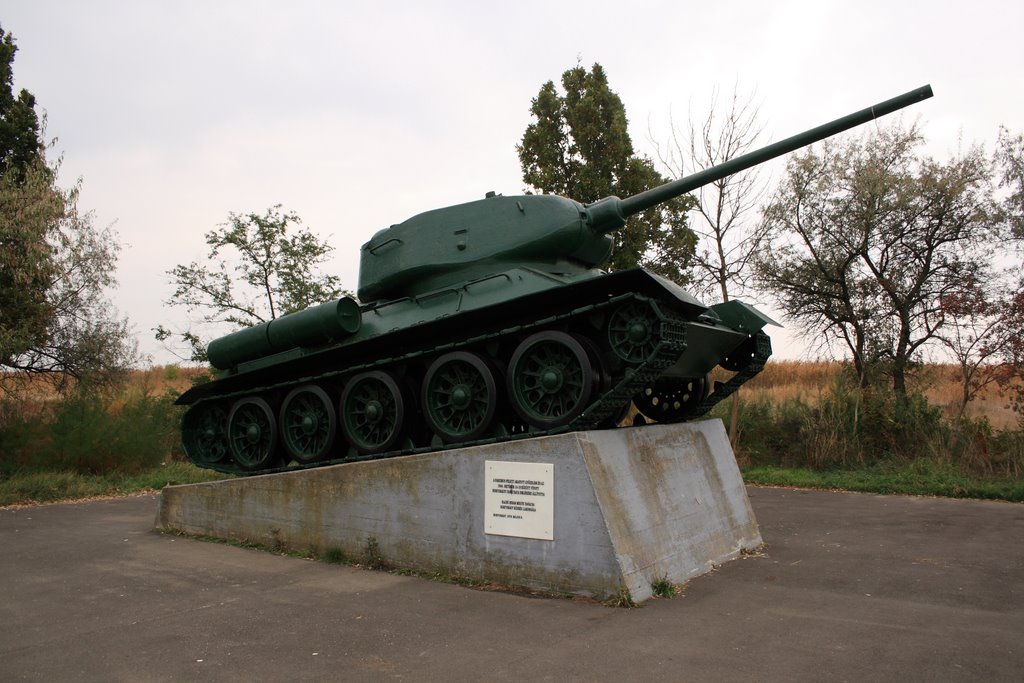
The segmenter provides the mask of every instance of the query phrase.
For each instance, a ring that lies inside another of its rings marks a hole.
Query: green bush
[[[89,475],[66,471],[24,471],[0,478],[0,505],[5,505],[30,501],[43,502],[66,500],[102,495],[112,495],[149,490],[158,490],[168,485],[194,483],[224,479],[226,475],[196,467],[189,463],[170,462],[127,477],[115,471],[104,475]]]
[[[0,401],[0,475],[8,476],[27,468],[32,468],[35,464],[32,454],[39,444],[48,440],[47,417],[44,410],[33,408],[8,400]]]
[[[815,471],[867,468],[886,463],[927,461],[943,467],[978,476],[1021,477],[1024,472],[1024,431],[995,432],[985,419],[948,419],[920,394],[900,395],[888,389],[871,388],[863,390],[840,378],[821,395],[815,407],[797,398],[774,404],[765,399],[742,402],[738,423],[739,431],[737,455],[742,466],[749,468],[767,467],[804,468]]]
[[[741,402],[738,423],[739,442],[742,456],[751,465],[782,465],[803,462],[803,444],[806,437],[804,431],[812,410],[807,404],[797,400],[788,400],[776,405],[763,399],[750,402]]]
[[[154,397],[142,390],[115,398],[84,391],[71,394],[32,412],[26,411],[23,404],[4,403],[0,410],[0,472],[9,475],[19,472],[62,471],[84,474],[106,474],[112,472],[131,474],[156,466],[174,456],[178,447],[177,427],[180,413],[170,396]]]

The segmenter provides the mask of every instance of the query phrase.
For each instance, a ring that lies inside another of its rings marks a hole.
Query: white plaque
[[[489,534],[546,540],[553,540],[554,513],[553,488],[553,464],[492,461],[485,461],[485,532]]]

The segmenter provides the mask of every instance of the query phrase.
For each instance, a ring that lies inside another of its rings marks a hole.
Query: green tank
[[[638,421],[676,422],[700,417],[762,369],[772,350],[763,328],[774,321],[740,300],[707,306],[670,281],[642,269],[606,273],[598,268],[610,254],[613,233],[632,215],[702,186],[932,96],[928,85],[695,174],[624,199],[610,197],[588,204],[553,195],[498,196],[426,212],[375,233],[362,248],[357,298],[341,298],[218,338],[208,345],[209,362],[221,372],[216,380],[190,389],[177,400],[185,406],[181,438],[186,455],[197,465],[231,473],[258,473],[393,456],[574,430],[616,427],[634,406]],[[711,383],[707,376],[718,365],[734,373],[727,381]]]

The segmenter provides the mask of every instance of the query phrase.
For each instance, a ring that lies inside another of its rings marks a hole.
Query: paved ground
[[[492,681],[939,680],[1022,681],[1024,670],[1024,505],[755,488],[749,490],[767,547],[764,556],[741,559],[690,583],[682,596],[631,610],[478,591],[417,579],[318,563],[153,533],[155,496],[0,511],[0,681],[274,681],[323,680]]]

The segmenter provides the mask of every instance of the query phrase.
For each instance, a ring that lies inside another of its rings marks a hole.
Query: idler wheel
[[[182,444],[186,454],[192,462],[200,466],[206,466],[224,461],[228,455],[227,414],[223,407],[216,403],[200,403],[190,407],[183,418],[182,427]]]
[[[687,378],[661,377],[639,392],[633,399],[634,405],[645,417],[664,423],[683,421],[701,403],[708,394],[709,380],[705,377]]]
[[[272,410],[267,402],[261,398],[252,397],[238,400],[232,408],[228,417],[228,442],[231,455],[241,468],[250,471],[266,468],[273,463],[277,438],[276,421]]]
[[[318,386],[309,385],[296,388],[289,393],[283,402],[280,414],[280,429],[283,443],[290,457],[302,464],[308,464],[328,459],[337,432],[337,420],[333,403],[326,392]]]
[[[586,351],[578,341],[568,334],[556,331],[543,331],[530,336],[520,344],[512,356],[507,373],[510,400],[516,412],[530,425],[544,429],[566,425],[583,412],[591,398],[596,374]]]
[[[486,362],[475,354],[464,352],[452,352],[437,359],[429,368],[424,379],[422,403],[427,421],[431,429],[446,443],[477,440],[487,434],[493,423],[498,397],[495,379]]]
[[[405,418],[405,402],[398,384],[389,374],[379,371],[372,371],[357,375],[346,385],[341,398],[340,409],[344,435],[351,445],[362,454],[382,453],[392,449],[399,442]]]

